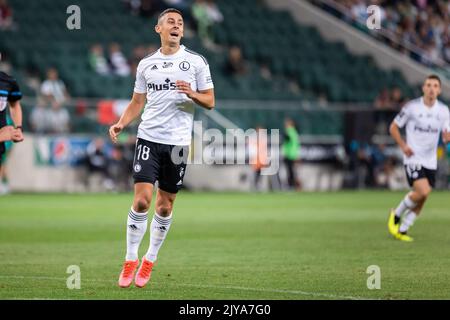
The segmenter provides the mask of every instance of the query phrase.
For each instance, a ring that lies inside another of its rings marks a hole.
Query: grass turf
[[[77,195],[55,194],[33,195],[22,194],[0,197],[0,299],[289,299],[341,299],[352,298],[397,299],[450,299],[450,257],[447,248],[450,243],[450,198],[446,192],[434,192],[411,232],[416,241],[412,243],[405,243],[394,240],[388,236],[386,224],[388,208],[397,205],[404,193],[384,192],[295,193],[277,194],[197,193],[181,192],[175,205],[173,226],[160,252],[150,285],[143,289],[134,288],[122,289],[117,287],[117,280],[125,252],[125,220],[132,198],[132,194],[91,194]],[[66,286],[68,265],[78,265],[81,270],[81,290],[69,290]],[[381,269],[381,290],[369,290],[366,285],[369,275],[365,272],[369,265],[378,265]],[[140,248],[140,255],[144,254],[148,246],[148,231]]]

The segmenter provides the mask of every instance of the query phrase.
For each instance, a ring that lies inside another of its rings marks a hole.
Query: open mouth
[[[180,36],[179,35],[179,33],[177,32],[171,32],[170,35],[176,37]]]

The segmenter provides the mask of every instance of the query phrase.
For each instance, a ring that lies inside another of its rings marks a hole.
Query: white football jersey
[[[406,125],[406,141],[409,147],[413,150],[414,154],[410,157],[404,156],[404,165],[420,165],[428,169],[437,170],[437,148],[442,130],[450,131],[450,113],[448,107],[438,100],[435,103],[432,107],[427,107],[424,103],[422,98],[418,98],[407,103],[396,117],[394,121],[401,128]]]
[[[179,93],[176,87],[176,80],[182,80],[191,84],[192,90],[205,90],[214,88],[208,64],[205,58],[181,45],[179,50],[174,55],[165,55],[161,53],[161,49],[149,55],[141,60],[137,68],[134,92],[147,94],[147,101],[138,130],[137,137],[157,143],[183,146],[190,145],[195,103],[183,93]]]

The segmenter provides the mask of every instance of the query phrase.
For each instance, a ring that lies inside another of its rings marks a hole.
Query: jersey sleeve
[[[444,113],[444,117],[442,125],[442,131],[450,132],[450,111],[448,107],[446,107],[446,109]]]
[[[19,87],[18,82],[17,84],[16,80],[12,80],[11,83],[11,90],[8,95],[8,101],[12,102],[20,100],[22,98],[22,94]]]
[[[403,128],[408,121],[410,117],[411,111],[411,106],[408,104],[406,104],[400,111],[395,118],[394,121],[397,125],[398,127]]]
[[[136,93],[142,94],[147,93],[147,87],[145,78],[143,74],[142,66],[140,63],[137,68],[136,75],[134,90],[135,94]]]
[[[203,61],[199,62],[199,66],[196,73],[197,89],[200,91],[206,90],[214,88],[214,87],[210,71],[209,64],[206,62],[202,60]]]

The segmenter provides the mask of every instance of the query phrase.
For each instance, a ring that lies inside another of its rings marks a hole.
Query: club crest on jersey
[[[182,61],[179,65],[179,67],[182,71],[186,71],[190,69],[190,65],[189,62],[185,61]]]
[[[135,163],[134,170],[136,173],[137,173],[141,171],[142,169],[141,165],[138,163],[136,165]]]

